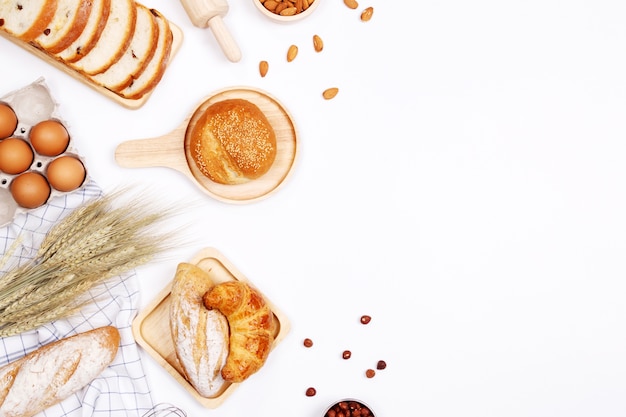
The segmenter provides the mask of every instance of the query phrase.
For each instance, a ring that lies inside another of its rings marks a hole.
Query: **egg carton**
[[[55,197],[73,192],[82,188],[88,181],[88,173],[83,157],[79,155],[73,144],[72,133],[68,130],[68,125],[58,113],[58,104],[53,97],[44,79],[41,78],[22,88],[9,93],[0,98],[0,102],[7,104],[12,108],[18,118],[18,124],[12,136],[24,140],[30,145],[34,155],[33,162],[26,172],[34,171],[46,176],[46,170],[49,164],[55,159],[66,155],[75,157],[82,163],[86,170],[85,178],[81,186],[74,190],[67,192],[58,191],[53,186],[46,203]],[[29,135],[31,128],[40,122],[51,119],[58,120],[69,132],[69,144],[65,151],[59,155],[53,156],[39,155],[30,142]],[[20,214],[35,210],[19,206],[13,197],[10,188],[11,183],[19,174],[13,175],[0,171],[0,228],[10,223]]]

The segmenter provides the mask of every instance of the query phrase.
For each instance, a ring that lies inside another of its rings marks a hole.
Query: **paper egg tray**
[[[31,145],[34,155],[34,159],[28,171],[35,171],[45,176],[48,164],[58,157],[69,155],[76,157],[85,165],[83,158],[77,153],[73,146],[72,135],[67,124],[58,114],[58,104],[52,96],[43,78],[41,78],[29,85],[0,97],[0,101],[9,105],[16,114],[18,121],[17,127],[12,136],[25,140],[30,144],[29,137],[30,129],[39,122],[51,119],[55,119],[61,122],[69,132],[69,145],[62,154],[52,157],[38,154]],[[19,206],[14,199],[10,191],[11,182],[20,174],[13,175],[0,171],[0,227],[10,223],[17,215],[36,209],[29,209]],[[57,196],[69,193],[61,192],[51,187],[51,192],[47,201]],[[87,175],[79,189],[87,182]]]

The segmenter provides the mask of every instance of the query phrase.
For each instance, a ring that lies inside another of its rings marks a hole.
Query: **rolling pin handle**
[[[218,15],[209,19],[207,23],[214,35],[222,50],[228,59],[232,62],[238,62],[241,58],[241,52],[236,42],[228,30],[221,17]]]

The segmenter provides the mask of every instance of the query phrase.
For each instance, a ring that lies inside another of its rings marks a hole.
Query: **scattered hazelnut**
[[[379,360],[377,363],[377,368],[378,370],[382,370],[386,368],[386,362],[382,360]]]
[[[375,375],[375,371],[372,369],[368,369],[366,372],[366,377],[369,378],[373,378]]]
[[[309,387],[306,391],[306,396],[311,397],[316,395],[316,389],[312,387]]]
[[[309,338],[305,338],[303,342],[303,345],[308,348],[312,347],[313,345],[313,341]]]
[[[363,324],[367,324],[371,321],[371,317],[367,315],[363,315],[362,317],[361,315],[360,322]]]
[[[351,357],[351,351],[349,350],[344,350],[342,354],[342,358],[347,360],[348,359]]]

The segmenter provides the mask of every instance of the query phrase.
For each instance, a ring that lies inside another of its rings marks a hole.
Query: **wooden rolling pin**
[[[210,28],[222,50],[228,59],[233,62],[238,62],[241,58],[241,52],[236,42],[227,28],[222,18],[228,13],[229,6],[226,0],[180,0],[183,6],[190,19],[195,26],[202,28]]]

